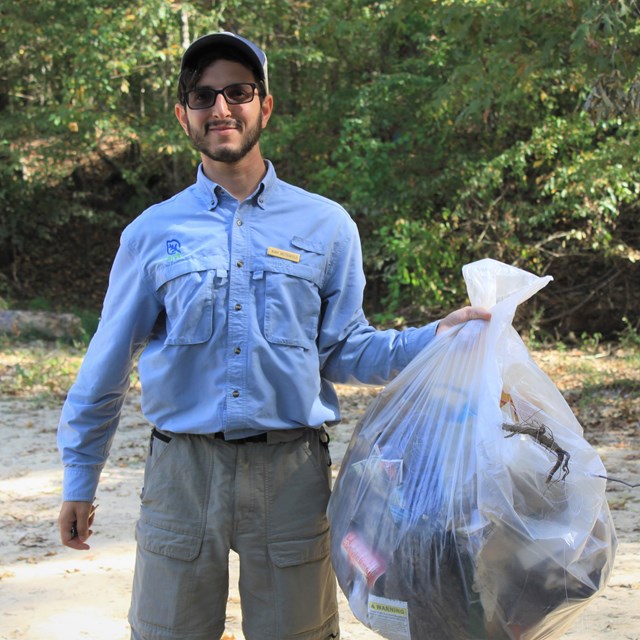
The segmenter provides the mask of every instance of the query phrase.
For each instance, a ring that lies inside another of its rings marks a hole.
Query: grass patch
[[[600,346],[596,353],[590,350],[578,349],[561,352],[554,349],[548,349],[532,352],[532,356],[550,377],[563,394],[586,433],[600,431],[637,431],[640,427],[640,348],[608,344]]]
[[[43,341],[25,342],[17,342],[4,339],[0,343],[0,396],[4,399],[16,398],[43,401],[58,401],[65,397],[76,376],[84,355],[84,349],[64,344],[56,344]]]

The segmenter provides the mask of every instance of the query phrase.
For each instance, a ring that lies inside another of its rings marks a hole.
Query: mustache
[[[240,122],[234,119],[231,118],[227,119],[223,119],[205,123],[205,134],[211,129],[222,128],[233,128],[240,129],[241,127]]]

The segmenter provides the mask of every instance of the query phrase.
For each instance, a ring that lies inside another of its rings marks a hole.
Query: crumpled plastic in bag
[[[470,321],[435,338],[373,401],[356,427],[336,481],[328,511],[332,536],[331,556],[338,580],[356,618],[388,640],[537,640],[559,638],[589,602],[604,589],[611,573],[617,541],[606,498],[606,471],[596,451],[585,441],[581,426],[552,380],[536,365],[512,323],[516,308],[552,280],[488,259],[465,265],[463,272],[471,304],[491,309],[491,321]]]

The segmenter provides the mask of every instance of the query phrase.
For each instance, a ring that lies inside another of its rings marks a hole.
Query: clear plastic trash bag
[[[437,337],[371,404],[357,426],[341,466],[329,506],[332,541],[331,554],[338,581],[357,619],[389,640],[536,640],[560,637],[585,605],[606,586],[615,556],[616,537],[605,495],[606,472],[598,455],[582,436],[582,429],[558,389],[532,359],[512,323],[516,308],[552,280],[489,259],[465,265],[463,272],[471,303],[492,310],[492,321],[470,321]]]

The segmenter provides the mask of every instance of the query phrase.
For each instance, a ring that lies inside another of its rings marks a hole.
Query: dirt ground
[[[61,469],[54,437],[60,409],[21,400],[0,400],[0,419],[2,442],[0,449],[0,639],[5,640],[125,640],[129,638],[127,618],[134,557],[134,530],[149,430],[139,411],[139,396],[134,391],[128,397],[122,422],[98,492],[98,510],[89,552],[76,552],[63,548],[58,541],[56,520],[60,502]],[[640,640],[640,489],[610,481],[607,492],[619,540],[613,574],[606,590],[586,607],[569,632],[562,637],[568,640]],[[594,444],[610,475],[640,484],[640,446],[638,422],[613,431],[600,430]],[[377,390],[339,387],[346,419],[334,431],[331,446],[335,474],[358,418]],[[344,597],[340,595],[342,640],[373,640],[379,637],[354,618]],[[243,640],[237,591],[233,589],[229,600],[226,639]],[[237,576],[237,558],[232,558],[233,575]]]

